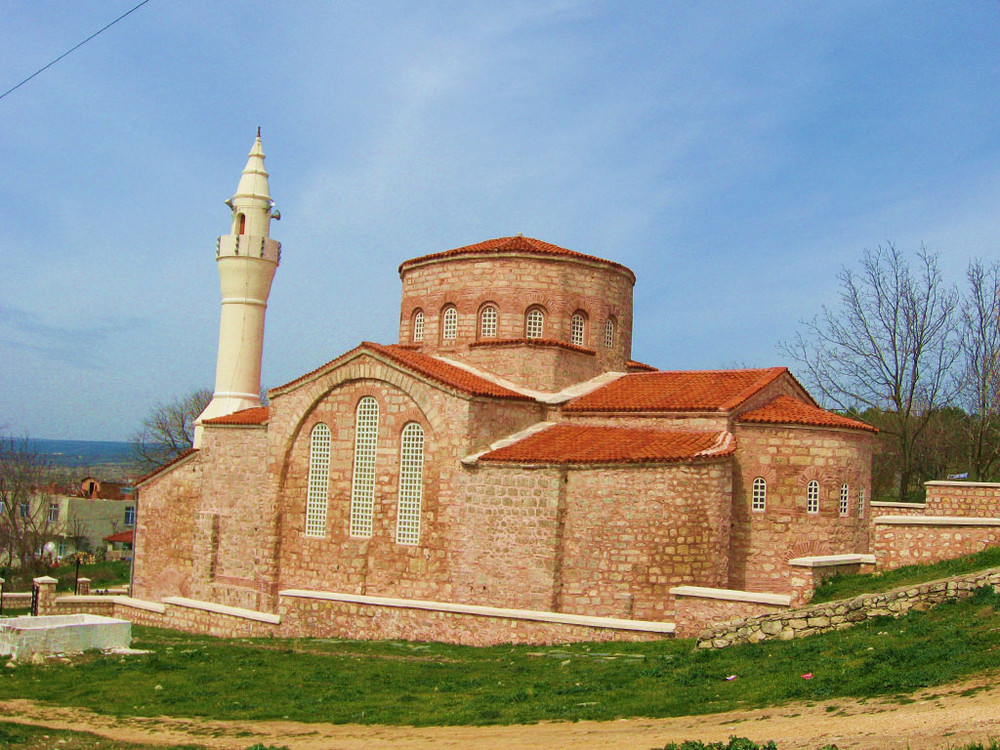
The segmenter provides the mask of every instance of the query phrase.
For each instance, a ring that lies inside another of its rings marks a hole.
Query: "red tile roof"
[[[626,362],[626,366],[631,370],[648,371],[658,371],[657,367],[641,362],[634,360],[630,360]]]
[[[627,273],[634,283],[635,279],[634,273],[624,265],[594,256],[581,253],[533,238],[519,235],[492,239],[442,252],[422,256],[405,261],[399,267],[400,274],[407,268],[424,262],[466,255],[481,255],[515,253],[523,253],[546,256],[567,257],[596,262],[619,269]]]
[[[762,407],[739,416],[738,422],[780,424],[797,424],[854,429],[878,432],[878,429],[864,422],[835,414],[817,407],[809,405],[787,396],[779,396]]]
[[[730,455],[735,451],[735,442],[727,432],[691,432],[584,425],[563,422],[510,445],[482,455],[478,460],[490,462],[542,464],[642,463],[683,462],[712,459]]]
[[[262,425],[267,423],[269,415],[269,408],[264,406],[241,410],[231,414],[206,420],[204,420],[204,424],[217,425],[239,425],[243,426],[256,425]]]
[[[358,347],[298,378],[273,390],[279,390],[295,385],[364,351],[378,355],[402,367],[448,387],[470,395],[531,401],[533,397],[513,391],[461,368],[404,346],[396,345],[384,345],[371,342],[363,342]]]
[[[758,391],[787,372],[785,367],[760,369],[692,371],[664,371],[631,373],[591,392],[569,402],[563,410],[572,412],[661,412],[684,411],[727,411],[734,408]]]
[[[109,542],[134,543],[134,529],[125,531],[110,535],[103,538],[104,541]]]

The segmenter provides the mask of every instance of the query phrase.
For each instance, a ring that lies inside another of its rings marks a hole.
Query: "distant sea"
[[[62,467],[86,467],[110,464],[126,464],[130,457],[130,445],[126,442],[35,439],[28,438],[31,450],[46,457],[53,466]]]

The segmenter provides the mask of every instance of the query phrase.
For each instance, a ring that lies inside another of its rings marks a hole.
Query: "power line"
[[[141,7],[151,0],[143,0],[141,2],[85,39],[32,74],[22,81],[0,95],[0,100],[17,89],[85,44]]]

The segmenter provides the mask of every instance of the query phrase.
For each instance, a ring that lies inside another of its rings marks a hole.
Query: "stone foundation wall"
[[[866,594],[849,599],[815,605],[805,608],[741,619],[709,629],[698,635],[698,648],[721,648],[742,643],[753,643],[770,639],[789,640],[834,630],[842,630],[869,619],[886,616],[897,617],[911,610],[927,609],[948,599],[967,597],[976,589],[986,585],[1000,588],[1000,568],[989,570],[942,580],[898,588],[884,593]]]

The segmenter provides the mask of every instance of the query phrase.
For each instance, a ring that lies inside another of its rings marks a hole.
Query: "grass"
[[[182,716],[226,719],[405,725],[470,725],[530,723],[546,720],[610,720],[627,717],[663,717],[762,707],[797,700],[824,700],[837,697],[898,696],[1000,667],[1000,596],[986,587],[969,598],[895,620],[882,618],[851,629],[788,642],[776,641],[715,651],[695,650],[692,640],[665,640],[645,643],[577,644],[557,647],[509,646],[481,648],[389,641],[367,642],[326,639],[222,639],[135,626],[133,645],[152,653],[127,656],[85,655],[64,663],[59,660],[0,669],[0,699],[25,698],[123,716]]]
[[[811,602],[818,603],[853,597],[861,594],[885,591],[895,588],[913,585],[938,579],[970,573],[1000,566],[1000,547],[992,547],[975,554],[931,564],[905,566],[890,571],[865,574],[835,575],[823,582],[816,590]]]
[[[171,745],[134,743],[113,741],[92,733],[66,730],[60,730],[13,722],[0,721],[0,748],[17,748],[21,750],[50,750],[55,747],[65,750],[149,750],[207,750],[203,745]]]

